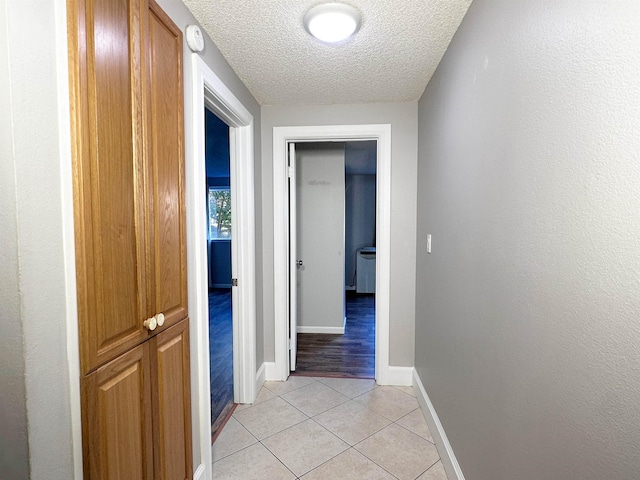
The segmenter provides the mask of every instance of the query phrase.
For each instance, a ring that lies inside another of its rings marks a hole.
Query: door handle
[[[299,267],[303,266],[303,261],[301,260],[297,260],[296,263],[297,266]]]

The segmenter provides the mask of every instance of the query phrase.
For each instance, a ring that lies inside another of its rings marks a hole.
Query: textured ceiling
[[[261,105],[329,104],[413,101],[420,97],[468,8],[472,0],[347,0],[362,13],[362,25],[355,37],[340,44],[323,44],[309,35],[304,28],[302,19],[309,8],[321,2],[317,0],[183,0]]]

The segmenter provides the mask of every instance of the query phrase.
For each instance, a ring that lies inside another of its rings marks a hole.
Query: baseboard
[[[379,385],[406,386],[411,386],[413,383],[413,376],[414,367],[406,367],[388,366],[384,371],[376,372],[376,380]]]
[[[212,284],[211,288],[216,288],[225,289],[232,288],[232,284]]]
[[[200,464],[195,471],[193,476],[193,480],[204,480],[205,476],[205,468],[203,464]]]
[[[448,440],[447,436],[436,412],[434,407],[429,398],[422,382],[415,368],[413,374],[413,385],[420,406],[422,410],[434,440],[447,476],[449,480],[464,480],[464,476],[455,456],[451,445]]]
[[[343,335],[345,331],[344,323],[342,327],[334,327],[312,326],[298,326],[297,329],[298,333],[309,333],[330,334],[334,334]]]
[[[256,374],[256,378],[255,393],[256,397],[258,395],[265,381],[265,376],[266,364],[264,361],[259,368]]]
[[[276,362],[263,362],[264,369],[264,373],[265,381],[283,380],[279,377],[279,373],[276,368]]]

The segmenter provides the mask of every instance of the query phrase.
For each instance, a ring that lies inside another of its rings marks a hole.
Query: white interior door
[[[344,292],[345,194],[345,148],[343,143],[329,142],[322,144],[298,144],[296,150],[296,164],[297,256],[298,261],[304,261],[303,265],[298,265],[297,302],[297,333],[343,334],[345,326]]]
[[[289,250],[289,371],[295,371],[296,367],[297,345],[297,271],[298,267],[297,248],[297,224],[296,219],[297,213],[296,190],[296,164],[295,145],[293,142],[289,144]]]

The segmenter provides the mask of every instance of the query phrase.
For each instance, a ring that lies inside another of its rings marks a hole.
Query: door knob
[[[155,316],[144,321],[143,326],[149,330],[150,331],[151,331],[155,330],[158,324],[158,322]],[[164,318],[163,321],[164,323]]]
[[[163,313],[160,313],[156,315],[157,322],[157,326],[163,326],[163,325],[165,321],[165,317]]]
[[[303,266],[303,261],[301,260],[297,260],[296,263],[297,266]]]

